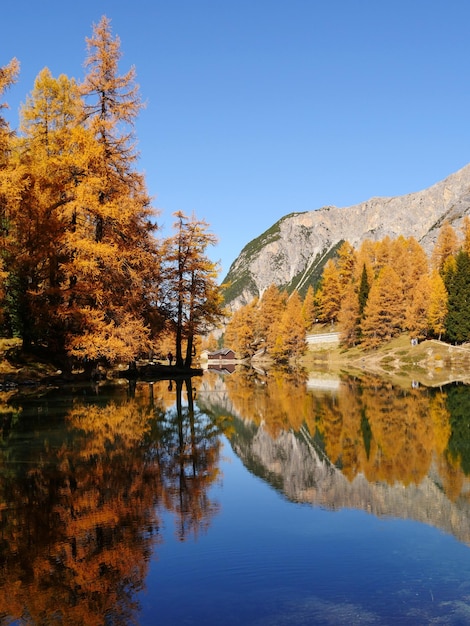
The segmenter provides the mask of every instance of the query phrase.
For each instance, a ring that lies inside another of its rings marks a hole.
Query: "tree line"
[[[207,257],[207,248],[216,242],[205,221],[176,212],[173,236],[158,238],[157,215],[147,191],[144,177],[136,168],[138,159],[134,124],[142,105],[133,67],[123,75],[119,70],[120,39],[112,34],[110,20],[104,15],[86,42],[85,78],[80,82],[63,74],[54,79],[47,67],[40,72],[20,112],[19,128],[14,132],[0,112],[0,335],[21,337],[24,349],[43,350],[69,366],[76,361],[84,363],[131,361],[143,353],[174,349],[177,366],[191,366],[195,336],[222,317],[221,298],[217,284],[218,266]],[[15,59],[0,69],[0,100],[18,77],[20,63]]]
[[[285,361],[299,356],[305,348],[305,332],[313,330],[317,323],[328,324],[340,331],[340,342],[347,347],[360,346],[367,349],[376,347],[407,331],[413,340],[436,338],[458,343],[470,341],[470,219],[467,215],[462,222],[461,232],[457,232],[447,221],[440,228],[430,259],[414,237],[384,238],[378,241],[366,240],[356,250],[347,240],[341,244],[335,256],[327,261],[318,285],[310,285],[303,300],[296,291],[290,294],[273,285],[267,288],[261,297],[236,311],[227,325],[224,344],[232,346],[242,358],[253,356],[259,350],[267,351],[276,361]]]

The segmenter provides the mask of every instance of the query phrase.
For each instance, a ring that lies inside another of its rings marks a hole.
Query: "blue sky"
[[[122,73],[134,64],[145,109],[139,116],[136,129],[141,157],[139,167],[144,173],[165,235],[173,222],[172,213],[179,210],[206,220],[220,241],[210,255],[221,262],[223,277],[243,246],[289,212],[313,210],[325,205],[348,206],[376,196],[393,196],[421,190],[453,173],[470,162],[470,3],[465,0],[260,0],[86,0],[80,2],[17,0],[2,7],[0,66],[16,56],[22,65],[19,82],[6,94],[10,124],[17,128],[19,103],[24,102],[40,70],[47,66],[55,76],[63,73],[81,80],[86,53],[85,39],[104,13],[111,19],[113,33],[121,37]]]

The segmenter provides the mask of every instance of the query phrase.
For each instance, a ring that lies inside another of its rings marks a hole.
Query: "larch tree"
[[[19,64],[16,59],[12,59],[6,66],[0,67],[0,327],[4,324],[5,300],[9,274],[6,254],[7,248],[7,244],[10,240],[10,212],[9,205],[12,192],[10,178],[7,172],[11,156],[12,142],[13,134],[7,121],[1,112],[9,106],[6,103],[1,101],[5,93],[16,81],[19,71]]]
[[[363,345],[367,347],[376,347],[398,335],[403,329],[405,313],[403,303],[403,294],[401,281],[394,269],[389,266],[384,266],[380,272],[377,278],[372,285],[364,312],[364,318],[361,325]]]
[[[255,326],[258,314],[257,307],[257,300],[255,299],[234,312],[226,328],[225,337],[224,342],[226,346],[230,346],[237,354],[242,359],[252,357],[256,350],[255,341]]]
[[[412,338],[421,340],[426,338],[429,330],[429,311],[431,295],[431,282],[429,274],[426,273],[419,277],[414,287],[412,298],[406,300],[405,323],[405,327],[409,332]]]
[[[439,230],[436,242],[433,250],[431,259],[433,268],[435,268],[439,271],[442,272],[448,259],[456,254],[459,246],[458,237],[456,231],[448,221],[445,221]]]
[[[338,323],[340,331],[340,339],[341,343],[349,347],[355,346],[359,340],[360,334],[360,320],[361,318],[359,296],[353,283],[350,284],[344,295],[340,311],[338,315]]]
[[[297,358],[302,355],[306,348],[305,327],[302,312],[302,301],[297,291],[293,291],[289,297],[284,311],[277,327],[277,336],[272,351],[273,358],[277,361],[286,361],[292,358]]]
[[[70,207],[69,216],[71,227],[68,232],[67,247],[69,262],[66,268],[68,279],[68,296],[60,313],[69,319],[68,352],[75,357],[88,360],[132,360],[138,353],[148,348],[150,330],[147,325],[148,301],[147,288],[157,282],[159,269],[153,232],[156,226],[143,175],[134,170],[138,155],[135,149],[134,124],[141,105],[133,67],[124,75],[119,75],[120,39],[112,36],[109,18],[104,17],[93,28],[92,37],[87,38],[88,54],[85,65],[86,74],[80,90],[85,102],[85,123],[95,140],[87,152],[83,170],[79,175],[83,183],[77,186],[75,202]]]
[[[287,302],[287,293],[279,290],[277,286],[273,284],[266,288],[258,304],[257,315],[255,327],[255,336],[259,348],[264,347],[269,353],[274,346],[277,334],[277,326],[281,318]]]
[[[341,305],[341,286],[338,268],[333,260],[329,259],[324,267],[320,287],[317,293],[319,304],[319,317],[325,322],[336,322]]]
[[[337,264],[341,294],[343,296],[353,279],[356,264],[357,256],[355,249],[348,241],[344,241],[338,250],[337,255],[338,255]]]
[[[431,273],[430,278],[430,288],[428,314],[428,324],[431,331],[439,340],[445,331],[445,322],[448,311],[448,294],[442,277],[438,270],[434,269]]]
[[[466,214],[462,223],[462,231],[463,239],[462,248],[465,253],[470,254],[470,217]]]
[[[304,319],[306,330],[310,330],[313,326],[315,322],[316,317],[315,295],[313,286],[309,285],[303,302],[302,309],[302,314]]]
[[[167,239],[163,247],[163,257],[161,303],[165,317],[170,320],[174,331],[176,366],[181,367],[190,367],[192,362],[194,341],[196,335],[204,333],[221,321],[224,316],[221,293],[217,283],[218,265],[210,260],[206,253],[207,247],[216,243],[216,237],[208,231],[208,224],[194,216],[189,218],[180,212],[176,212],[175,232],[173,236]],[[183,340],[186,346],[186,353],[183,357]]]
[[[12,236],[8,250],[11,276],[10,282],[11,314],[13,329],[22,337],[24,347],[28,348],[32,343],[45,347],[52,353],[63,354],[64,342],[64,322],[58,314],[64,286],[64,264],[67,260],[65,236],[68,224],[66,206],[74,201],[77,182],[76,178],[86,144],[80,123],[83,118],[83,106],[75,82],[62,75],[56,80],[46,67],[39,73],[32,91],[21,110],[20,123],[21,136],[17,139],[11,165],[11,180],[15,182],[16,193],[11,195],[10,208]]]

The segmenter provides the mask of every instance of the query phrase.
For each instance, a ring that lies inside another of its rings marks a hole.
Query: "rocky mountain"
[[[271,283],[291,291],[296,288],[302,293],[320,277],[324,264],[332,256],[343,241],[349,241],[355,248],[365,239],[379,240],[387,236],[395,238],[400,235],[415,237],[429,254],[432,250],[440,226],[446,219],[459,230],[463,216],[470,213],[470,164],[425,190],[396,197],[377,197],[353,206],[342,208],[327,206],[316,210],[286,215],[258,237],[247,244],[233,263],[224,281],[228,286],[225,291],[225,302],[235,309],[261,294]]]

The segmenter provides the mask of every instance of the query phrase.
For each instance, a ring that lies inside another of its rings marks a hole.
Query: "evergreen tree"
[[[460,343],[465,342],[470,340],[470,311],[468,303],[470,302],[470,257],[468,253],[460,251],[456,257],[455,269],[448,272],[445,278],[445,283],[448,294],[448,311],[445,323],[445,329],[447,338],[451,341]]]
[[[365,307],[368,299],[370,288],[368,274],[365,262],[363,264],[358,295],[358,313],[362,316]]]

